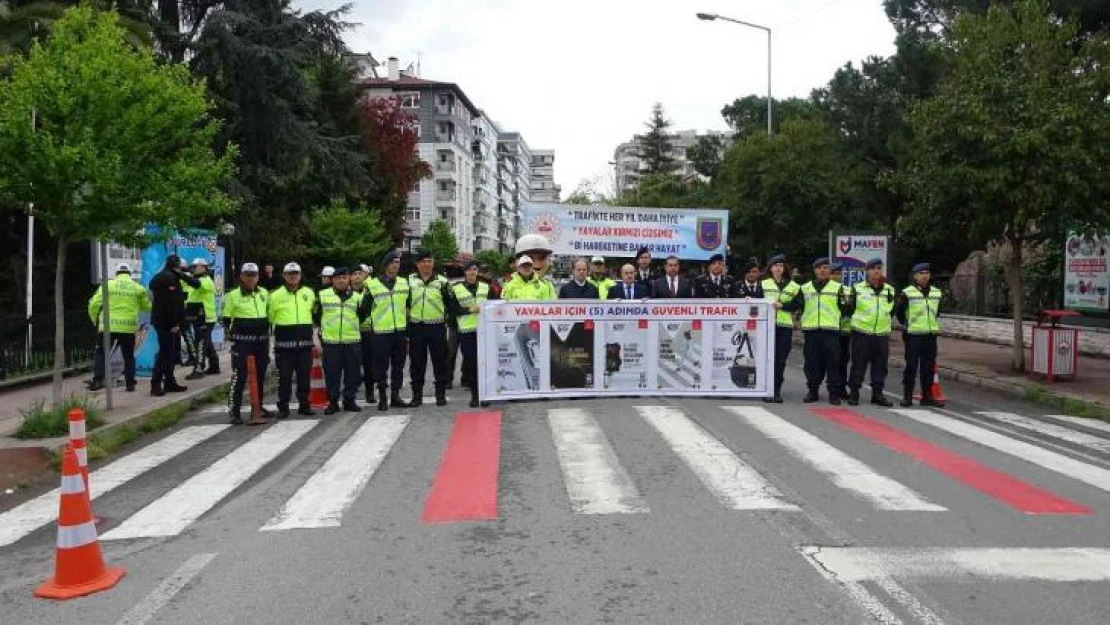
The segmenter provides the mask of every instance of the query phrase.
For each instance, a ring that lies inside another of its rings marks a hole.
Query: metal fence
[[[28,320],[22,316],[0,316],[0,380],[10,380],[51,371],[54,365],[54,342],[55,322],[53,314],[42,314],[31,317],[32,339],[29,351],[27,343]],[[64,315],[66,367],[86,365],[92,360],[96,339],[95,328],[84,313],[72,312]]]

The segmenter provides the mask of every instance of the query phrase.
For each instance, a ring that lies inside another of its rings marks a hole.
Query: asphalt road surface
[[[31,590],[50,575],[54,557],[56,493],[32,492],[0,506],[0,619],[1,623],[515,623],[519,622],[772,623],[1107,623],[1110,610],[1110,427],[1051,416],[1037,406],[950,386],[947,410],[909,410],[800,404],[801,371],[791,368],[786,404],[677,398],[641,398],[513,403],[475,411],[465,408],[464,391],[454,391],[449,406],[289,420],[262,428],[226,427],[224,415],[202,409],[140,447],[92,468],[94,503],[105,558],[128,571],[118,586],[90,597],[61,603],[33,598]]]

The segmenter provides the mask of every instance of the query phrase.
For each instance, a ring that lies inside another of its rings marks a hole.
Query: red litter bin
[[[1031,360],[1034,374],[1041,374],[1046,376],[1048,382],[1052,383],[1056,377],[1064,377],[1072,379],[1077,375],[1078,359],[1078,328],[1060,327],[1060,322],[1068,317],[1080,316],[1078,312],[1063,310],[1044,310],[1037,316],[1037,323],[1032,330]]]

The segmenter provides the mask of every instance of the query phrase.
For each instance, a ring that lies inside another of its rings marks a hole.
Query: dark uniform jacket
[[[587,281],[580,286],[572,279],[561,287],[559,294],[559,299],[599,299],[600,295],[597,286]]]
[[[185,296],[180,283],[185,282],[194,288],[199,287],[199,280],[186,273],[179,273],[167,267],[155,275],[149,285],[152,296],[151,325],[160,329],[168,329],[182,325],[185,320]]]
[[[657,278],[652,282],[651,297],[656,298],[690,298],[692,295],[692,286],[689,278],[682,276],[676,276],[677,284],[676,293],[672,296],[670,291],[669,278],[665,275]]]
[[[750,284],[742,280],[733,282],[730,293],[730,297],[740,299],[746,298],[761,299],[765,296],[761,282]]]
[[[724,299],[730,297],[733,280],[727,276],[719,276],[719,284],[714,284],[712,276],[705,274],[695,279],[693,287],[693,297],[697,299]]]

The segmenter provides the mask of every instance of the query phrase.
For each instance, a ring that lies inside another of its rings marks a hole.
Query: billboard
[[[1074,232],[1068,234],[1065,246],[1065,267],[1064,306],[1068,309],[1103,313],[1108,311],[1108,290],[1110,290],[1110,274],[1107,267],[1108,251],[1110,244],[1110,231],[1105,231],[1100,234],[1085,235]]]
[[[647,247],[656,258],[673,255],[687,260],[706,260],[716,253],[725,254],[728,235],[728,210],[695,208],[655,208],[592,206],[551,203],[529,203],[524,206],[523,232],[541,234],[550,240],[555,255],[621,257],[632,258],[640,248]]]
[[[865,267],[868,262],[874,259],[882,260],[884,267],[889,268],[889,262],[890,236],[883,234],[840,234],[830,233],[830,249],[829,258],[834,262],[840,264],[843,269],[842,283],[846,286],[851,286],[865,279]]]

